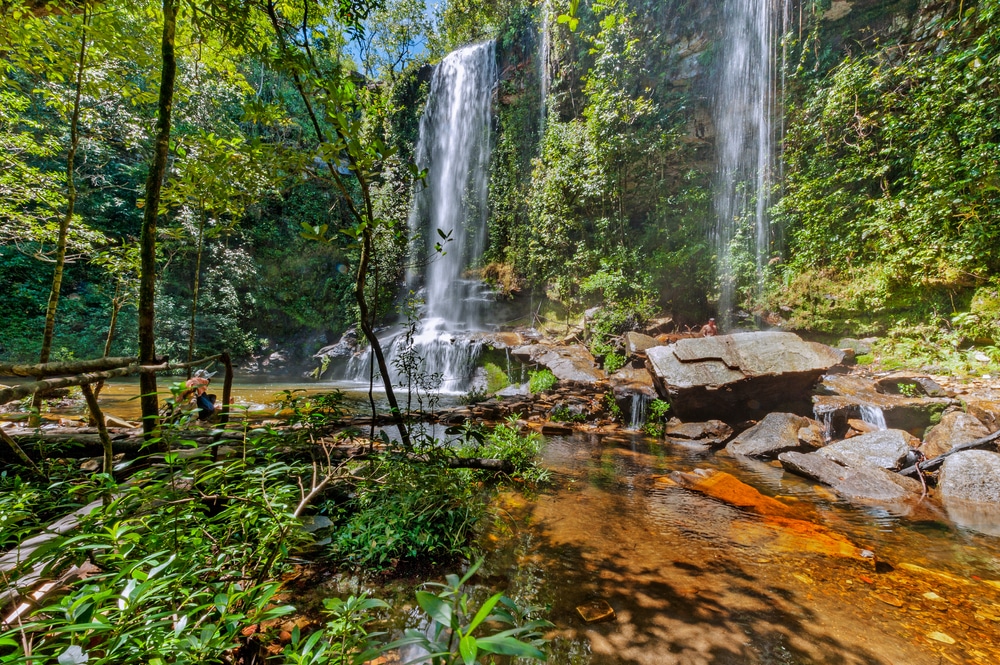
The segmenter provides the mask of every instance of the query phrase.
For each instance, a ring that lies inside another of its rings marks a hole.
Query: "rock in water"
[[[947,457],[942,466],[939,477],[938,491],[946,503],[950,499],[1000,505],[1000,454],[982,450],[966,450]]]
[[[805,454],[793,451],[780,454],[778,458],[785,469],[828,485],[841,496],[847,499],[868,502],[899,504],[919,495],[921,488],[919,481],[874,467],[853,467],[845,466],[819,453],[811,453]]]
[[[845,466],[860,467],[876,467],[886,469],[898,469],[911,450],[909,443],[911,438],[908,433],[900,430],[882,430],[864,434],[828,445],[820,450],[819,454]]]
[[[991,433],[988,427],[973,415],[960,411],[953,411],[943,415],[940,423],[929,430],[925,436],[923,445],[919,449],[928,459],[944,454],[956,446],[987,436]]]
[[[802,412],[809,412],[808,405],[802,406],[809,390],[822,374],[843,360],[843,352],[821,344],[804,341],[792,332],[756,332],[701,338],[682,339],[671,345],[647,349],[648,365],[662,396],[670,401],[675,414],[683,420],[693,420],[717,418],[731,422],[751,418],[760,418],[769,410],[782,404],[795,403]]]
[[[707,446],[712,446],[722,444],[731,436],[733,431],[731,427],[719,419],[705,422],[697,423],[682,423],[678,421],[673,421],[666,426],[664,435],[669,439],[695,443]]]
[[[798,437],[799,429],[808,428],[810,421],[804,417],[786,413],[769,413],[761,422],[740,434],[725,447],[729,452],[750,457],[772,458],[783,452],[801,449],[805,447]]]

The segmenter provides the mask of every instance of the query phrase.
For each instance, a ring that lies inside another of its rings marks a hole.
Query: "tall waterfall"
[[[552,17],[551,0],[544,0],[540,10],[540,37],[538,51],[540,98],[540,136],[544,136],[551,76],[549,60],[551,47],[551,27]]]
[[[765,268],[771,257],[773,237],[768,212],[771,202],[771,191],[776,179],[776,143],[780,138],[778,95],[778,40],[788,22],[789,0],[723,0],[722,16],[724,28],[722,46],[722,69],[715,98],[716,145],[718,166],[715,205],[718,218],[716,232],[720,289],[719,313],[724,328],[729,329],[733,322],[737,287],[746,282],[747,274],[737,275],[737,269],[753,265],[753,286],[759,295],[762,288]]]
[[[417,374],[439,377],[441,392],[466,391],[481,345],[463,333],[481,328],[490,293],[480,281],[466,277],[467,270],[482,256],[487,234],[487,190],[491,144],[491,100],[497,77],[494,42],[488,42],[465,47],[450,53],[435,69],[424,114],[421,120],[415,157],[419,167],[428,170],[424,185],[417,188],[409,221],[411,236],[415,239],[412,259],[415,266],[408,276],[408,287],[422,292],[424,305],[416,328],[411,335],[399,333],[384,339],[395,385],[408,379],[399,366],[401,360],[418,363]],[[352,358],[346,374],[353,379],[368,381],[371,360],[367,353]]]

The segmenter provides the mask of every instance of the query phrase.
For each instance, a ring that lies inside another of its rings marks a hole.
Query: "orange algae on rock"
[[[724,471],[709,474],[695,473],[674,474],[681,485],[762,517],[762,522],[733,522],[732,529],[748,541],[767,540],[769,548],[787,551],[811,552],[832,556],[865,560],[859,547],[844,536],[808,519],[801,509],[762,494],[756,489]]]

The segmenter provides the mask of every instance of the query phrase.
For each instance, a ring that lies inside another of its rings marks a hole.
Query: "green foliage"
[[[533,394],[544,392],[553,388],[559,380],[554,375],[549,369],[543,369],[529,372],[529,391]]]
[[[468,538],[470,530],[483,516],[484,508],[473,489],[458,470],[429,465],[394,462],[387,459],[377,463],[377,471],[368,475],[379,480],[360,484],[351,500],[339,509],[345,514],[333,533],[329,553],[334,561],[371,570],[381,570],[394,566],[399,560],[420,557],[432,561],[447,561],[470,553]]]
[[[416,593],[418,606],[431,620],[427,630],[407,629],[402,638],[390,644],[387,648],[417,645],[427,652],[433,665],[472,665],[489,661],[481,660],[480,653],[515,657],[531,661],[546,660],[541,648],[545,643],[541,629],[553,626],[549,622],[532,618],[540,609],[532,607],[525,608],[501,593],[495,594],[477,606],[463,587],[480,567],[481,560],[461,578],[452,574],[446,575],[446,583],[427,583],[428,587],[440,589],[436,594],[424,590]],[[501,631],[484,633],[491,624],[509,627]]]
[[[623,367],[626,362],[626,358],[623,354],[619,354],[614,352],[609,352],[604,355],[603,367],[606,372],[611,373],[615,372]]]
[[[491,394],[503,389],[510,385],[510,380],[505,371],[495,364],[488,362],[483,366],[486,373],[487,381],[486,391]]]
[[[586,422],[587,414],[581,411],[575,411],[564,405],[557,405],[552,411],[549,419],[555,422],[576,423]]]
[[[368,625],[377,619],[374,611],[388,609],[389,605],[381,600],[367,597],[366,592],[358,596],[351,596],[347,599],[329,598],[323,600],[325,614],[330,618],[324,628],[304,637],[297,625],[292,631],[291,640],[282,653],[285,665],[361,665],[376,658],[381,650],[377,640],[383,633],[369,633]]]
[[[509,461],[514,469],[512,476],[530,483],[543,482],[549,478],[549,472],[536,462],[541,446],[541,437],[534,431],[522,432],[516,421],[517,417],[510,417],[506,423],[500,423],[487,432],[481,443],[469,443],[459,451],[461,456],[491,458]],[[485,476],[485,472],[481,472],[479,476]]]
[[[669,402],[658,399],[653,399],[649,404],[646,421],[642,428],[645,433],[655,436],[663,436],[669,416],[670,406]]]

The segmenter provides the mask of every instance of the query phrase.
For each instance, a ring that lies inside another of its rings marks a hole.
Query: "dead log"
[[[138,363],[138,359],[134,357],[107,357],[93,360],[86,360],[62,362],[54,362],[28,365],[24,364],[0,363],[0,376],[40,377],[39,378],[82,374],[87,372],[102,371],[121,368]]]
[[[940,466],[946,458],[959,452],[971,449],[997,447],[993,445],[1000,437],[1000,430],[987,436],[967,443],[956,446],[951,450],[933,458],[924,461],[903,469],[899,473],[903,475],[915,475],[918,471],[926,471],[934,469]]]

